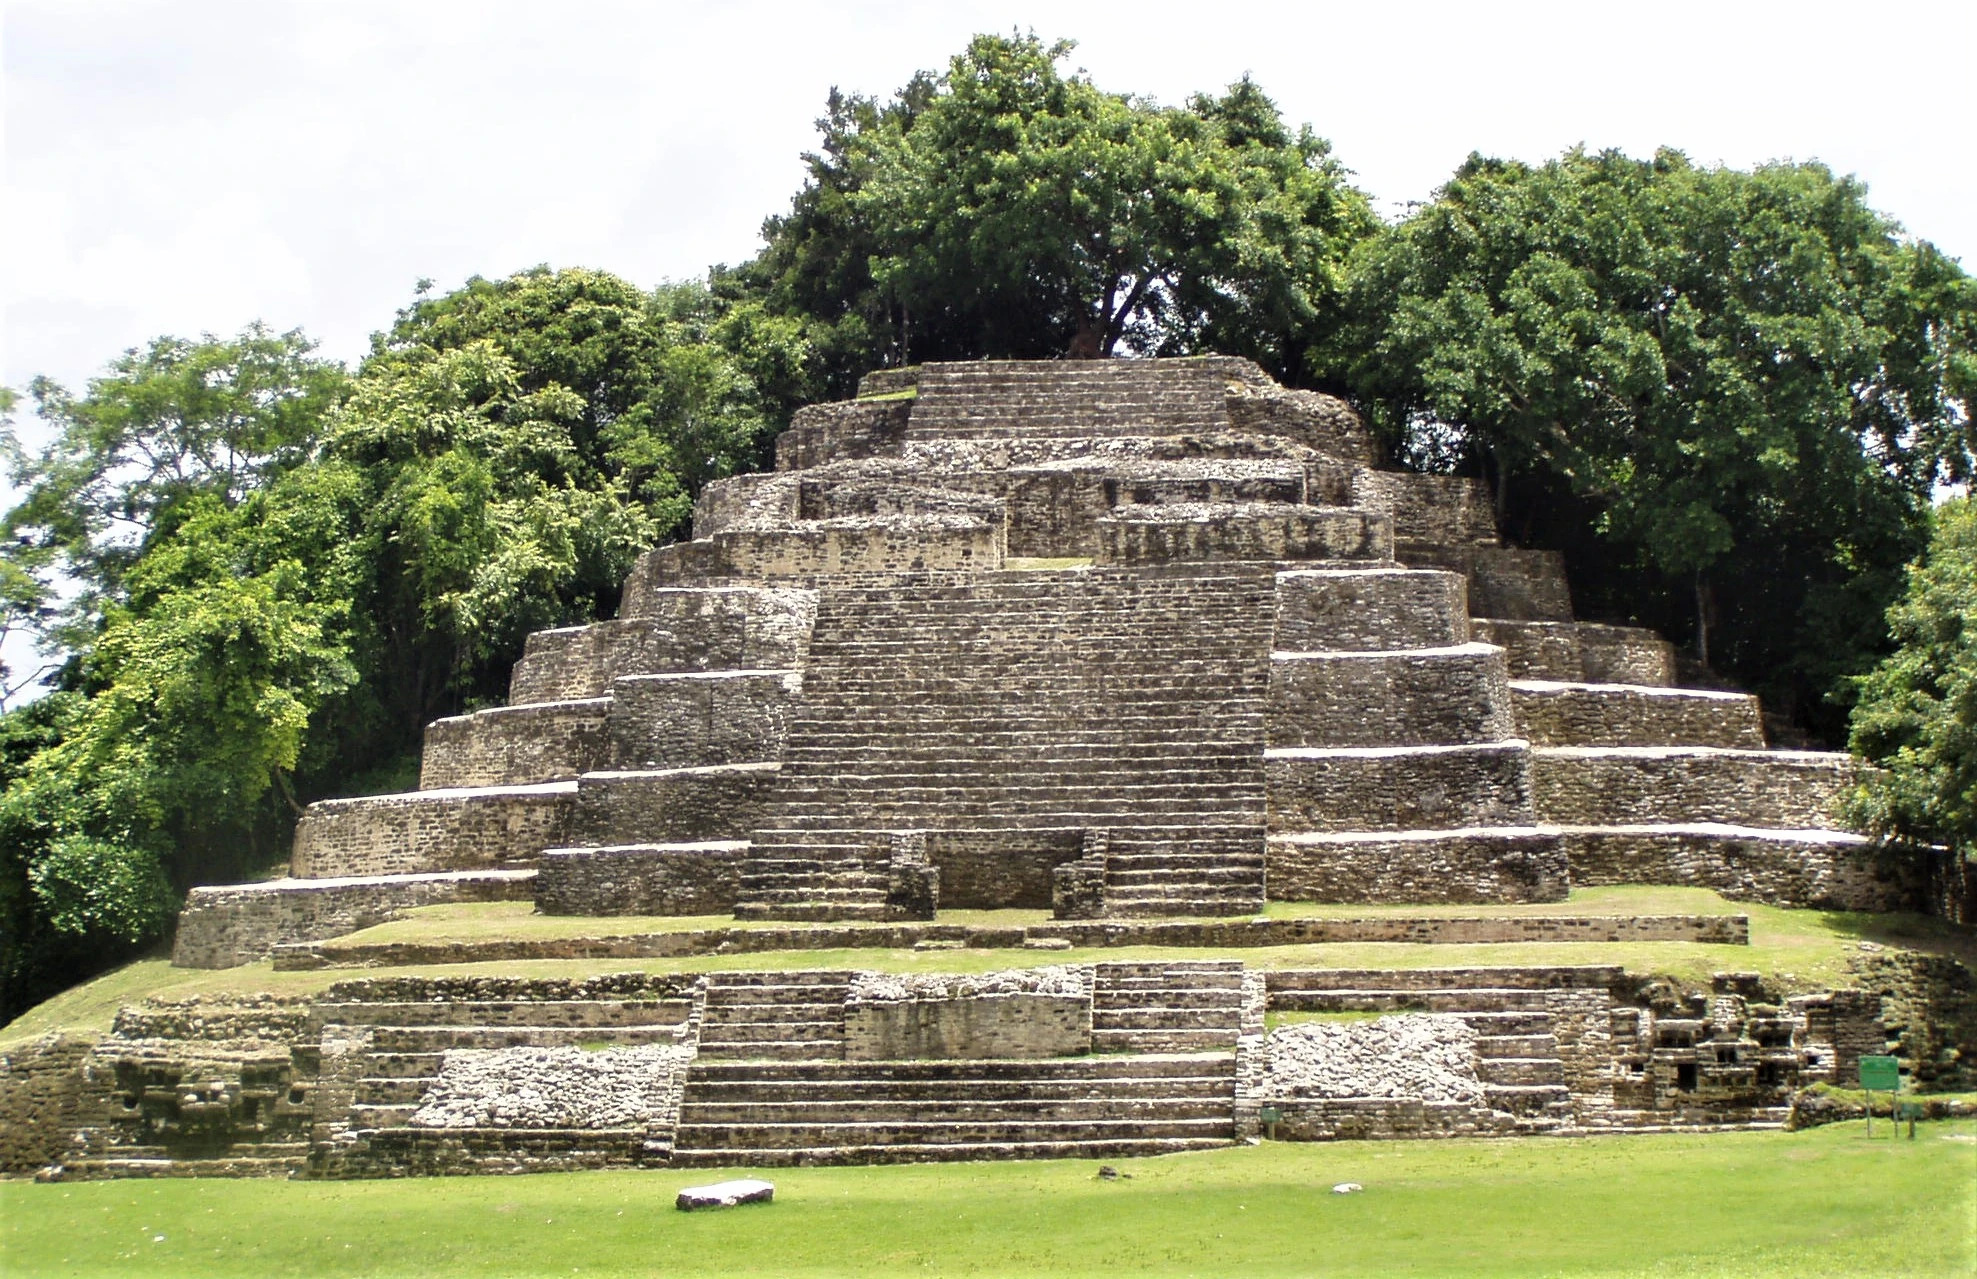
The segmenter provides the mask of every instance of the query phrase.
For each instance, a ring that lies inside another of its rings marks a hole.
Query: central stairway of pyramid
[[[1673,649],[1649,631],[1576,621],[1559,555],[1502,545],[1480,481],[1380,470],[1373,441],[1343,401],[1278,386],[1245,359],[937,363],[869,374],[857,399],[803,408],[777,443],[775,470],[710,483],[697,502],[692,538],[647,552],[626,583],[618,619],[532,635],[512,674],[511,703],[430,725],[419,791],[316,803],[298,825],[289,879],[193,890],[177,938],[176,963],[209,967],[251,962],[279,945],[337,936],[432,902],[524,899],[553,914],[732,915],[762,920],[928,920],[940,909],[1049,908],[1061,919],[1255,914],[1267,900],[1355,903],[1555,902],[1577,884],[1686,883],[1775,904],[1896,909],[1909,894],[1832,815],[1855,766],[1844,754],[1768,750],[1756,698],[1674,686]]]

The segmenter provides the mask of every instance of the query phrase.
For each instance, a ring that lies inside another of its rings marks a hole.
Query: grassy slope
[[[682,959],[531,961],[399,969],[354,969],[276,973],[265,963],[214,972],[174,969],[161,959],[139,961],[57,996],[0,1029],[0,1045],[60,1030],[101,1034],[119,1006],[153,995],[171,998],[262,992],[304,995],[349,978],[396,972],[467,975],[570,976],[623,971],[694,971],[790,968],[864,968],[897,971],[988,971],[1001,968],[1118,959],[1230,955],[1257,967],[1415,967],[1618,963],[1639,974],[1665,974],[1700,984],[1716,971],[1751,971],[1774,977],[1791,989],[1815,989],[1847,982],[1846,961],[1861,940],[1951,951],[1976,964],[1971,935],[1929,919],[1781,909],[1725,900],[1709,890],[1659,887],[1577,889],[1566,903],[1502,907],[1348,907],[1272,902],[1269,915],[1580,914],[1745,913],[1751,918],[1752,944],[1747,947],[1679,943],[1414,945],[1397,943],[1355,943],[1216,951],[1141,947],[1055,951],[1003,950],[928,951],[861,949],[705,956]],[[551,917],[534,915],[528,902],[433,906],[350,936],[358,941],[600,936],[733,925],[726,917]],[[943,922],[1042,923],[1046,912],[1036,911],[942,912]]]
[[[1977,1124],[1924,1124],[1914,1144],[1849,1123],[1804,1133],[1474,1142],[1279,1144],[1120,1164],[1131,1180],[1097,1181],[1089,1162],[777,1170],[778,1203],[722,1213],[678,1214],[669,1207],[675,1189],[718,1175],[675,1171],[344,1183],[189,1181],[0,1186],[0,1252],[8,1275],[160,1276],[745,1275],[1954,1275],[1977,1268]],[[1360,1181],[1364,1193],[1335,1197],[1330,1185]]]

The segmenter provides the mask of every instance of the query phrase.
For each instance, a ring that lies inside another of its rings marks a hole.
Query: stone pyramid
[[[1428,903],[1558,901],[1576,884],[1685,883],[1776,903],[1884,910],[1904,900],[1830,814],[1854,767],[1845,755],[1768,749],[1756,698],[1675,686],[1672,648],[1649,631],[1575,621],[1559,556],[1501,545],[1479,482],[1378,469],[1373,442],[1344,402],[1278,386],[1246,359],[1197,359],[932,364],[868,375],[856,400],[806,407],[777,443],[775,471],[712,483],[698,500],[692,539],[649,552],[634,569],[617,620],[533,634],[513,672],[510,704],[428,727],[420,791],[313,804],[296,832],[291,879],[193,891],[178,933],[177,963],[224,967],[438,901],[530,898],[550,914],[710,914],[785,920],[930,919],[937,909],[1050,907],[1059,919],[1252,914],[1271,900]]]

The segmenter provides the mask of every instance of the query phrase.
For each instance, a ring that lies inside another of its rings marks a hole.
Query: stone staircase
[[[312,1174],[331,1177],[594,1168],[662,1162],[671,1154],[671,1115],[636,1126],[540,1126],[523,1122],[470,1127],[424,1127],[413,1120],[442,1078],[448,1052],[575,1048],[590,1052],[616,1048],[681,1045],[688,1035],[693,1000],[676,996],[556,998],[336,998],[332,997],[314,1010],[324,1026],[319,1119],[308,1165]]]
[[[1600,1107],[1591,1075],[1573,1081],[1560,1048],[1564,1023],[1572,1025],[1571,1055],[1577,1057],[1585,1035],[1602,1036],[1608,1000],[1605,987],[1618,969],[1318,970],[1268,974],[1272,1008],[1285,1011],[1318,1012],[1431,1013],[1458,1017],[1477,1033],[1475,1066],[1485,1106],[1498,1116],[1496,1132],[1538,1134],[1576,1126],[1584,1106]]]
[[[1261,731],[1268,574],[1234,565],[1188,573],[1105,570],[1000,573],[967,579],[911,578],[881,586],[826,590],[820,603],[801,710],[792,722],[776,790],[746,871],[738,915],[759,918],[884,918],[883,848],[896,832],[991,832],[1014,849],[1044,831],[1100,830],[1107,833],[1120,908],[1163,914],[1236,913],[1261,906]],[[944,905],[997,906],[1017,902],[945,900]]]
[[[1177,1053],[1232,1050],[1242,1029],[1243,964],[1236,960],[1099,963],[1095,966],[1092,991],[1092,1044],[1094,1052]]]
[[[1174,434],[1228,430],[1228,379],[1237,362],[1206,359],[1161,361],[990,361],[925,365],[920,370],[907,438],[1005,439],[1084,438],[1109,435]]]
[[[842,1059],[845,1041],[845,1002],[852,978],[851,972],[803,971],[777,972],[713,973],[706,978],[705,1007],[699,1029],[699,1059],[774,1060]]]
[[[1234,1140],[1235,1057],[1224,1053],[1119,1054],[1059,1059],[940,1061],[697,1061],[689,1070],[673,1160],[677,1165],[756,1166],[1033,1158],[1120,1158],[1229,1146]]]

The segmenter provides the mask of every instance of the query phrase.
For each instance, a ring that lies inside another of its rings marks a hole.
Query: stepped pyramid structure
[[[338,981],[320,995],[126,1007],[102,1043],[49,1042],[0,1062],[0,1168],[59,1162],[67,1176],[208,1172],[354,1176],[572,1168],[1154,1154],[1222,1145],[1263,1131],[1286,1137],[1436,1136],[1779,1125],[1794,1087],[1847,1077],[1857,1055],[1885,1048],[1877,995],[1780,991],[1745,973],[1684,992],[1608,965],[1306,970],[1227,957],[1232,949],[1334,942],[1749,941],[1743,916],[1611,917],[1489,912],[1255,917],[1270,903],[1553,903],[1586,884],[1685,884],[1778,904],[1900,910],[1915,893],[1831,817],[1854,766],[1845,755],[1767,749],[1755,698],[1675,687],[1672,648],[1647,631],[1575,621],[1559,556],[1502,546],[1477,482],[1378,470],[1370,439],[1343,402],[1277,386],[1246,360],[1205,359],[945,364],[871,374],[854,401],[805,408],[778,442],[776,470],[710,484],[696,507],[693,538],[642,557],[615,620],[532,635],[513,673],[510,704],[429,726],[420,791],[316,803],[298,825],[289,879],[193,891],[176,936],[180,966],[423,967]],[[506,900],[558,915],[708,916],[707,926],[614,937],[344,947],[333,940],[425,904]],[[965,946],[1010,950],[1011,968],[985,975],[746,967],[747,952]],[[431,976],[433,964],[742,955],[718,971]],[[1037,949],[1159,946],[1170,958],[1052,964]],[[1347,1020],[1265,1031],[1265,1012]]]
[[[1372,442],[1341,401],[1278,387],[1246,360],[951,363],[870,375],[858,400],[803,409],[777,446],[777,470],[711,484],[698,503],[693,540],[651,551],[628,582],[619,620],[533,635],[513,675],[511,705],[431,725],[420,792],[317,803],[298,828],[291,880],[195,893],[180,931],[180,963],[223,965],[434,901],[529,896],[550,913],[703,914],[786,920],[926,919],[938,908],[1052,907],[1060,918],[1251,914],[1269,898],[1329,902],[1556,901],[1574,884],[1685,883],[1772,902],[1877,909],[1899,903],[1830,813],[1853,768],[1845,755],[1768,750],[1754,697],[1674,687],[1671,646],[1641,630],[1575,622],[1559,557],[1501,546],[1477,481],[1374,470]]]

